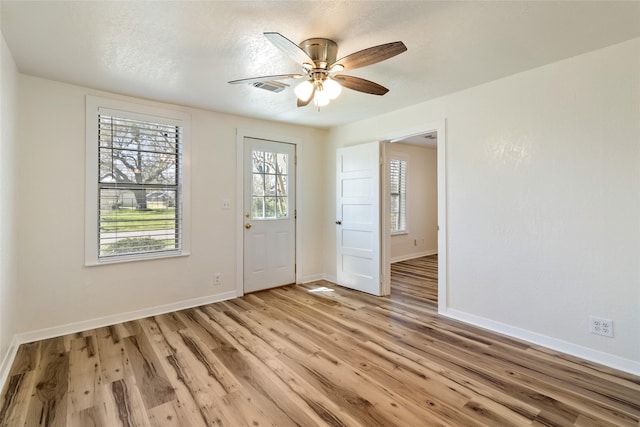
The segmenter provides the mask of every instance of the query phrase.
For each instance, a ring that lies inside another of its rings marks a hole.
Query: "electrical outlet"
[[[215,273],[214,276],[214,285],[220,285],[222,282],[222,277],[221,273]]]
[[[605,319],[592,316],[589,317],[590,325],[590,333],[613,338],[613,321],[609,319]]]

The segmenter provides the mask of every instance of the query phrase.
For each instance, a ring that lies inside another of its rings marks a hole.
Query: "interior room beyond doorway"
[[[391,264],[412,260],[420,264],[420,260],[438,254],[438,216],[437,131],[433,131],[392,141],[387,148],[387,161],[389,169],[389,193],[390,237],[390,245],[389,260]],[[434,264],[437,273],[437,256],[428,260],[429,264]],[[411,267],[412,263],[408,263],[407,268]]]

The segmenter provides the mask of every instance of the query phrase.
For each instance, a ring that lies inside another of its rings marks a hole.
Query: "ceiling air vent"
[[[289,86],[289,85],[275,81],[265,81],[261,82],[256,82],[252,84],[252,86],[258,88],[266,90],[277,93],[282,92],[285,88]]]

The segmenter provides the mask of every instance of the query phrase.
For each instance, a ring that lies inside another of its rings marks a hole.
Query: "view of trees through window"
[[[288,217],[288,201],[287,184],[288,162],[288,155],[283,153],[276,153],[265,151],[252,151],[252,205],[251,216],[255,219],[284,218]]]
[[[180,145],[180,128],[176,126],[105,115],[99,115],[99,251],[101,257],[172,250],[180,249]]]

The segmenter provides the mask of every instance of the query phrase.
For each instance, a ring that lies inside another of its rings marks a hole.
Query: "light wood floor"
[[[0,426],[317,426],[543,426],[638,426],[640,415],[640,378],[436,316],[435,298],[436,261],[433,257],[393,265],[391,298],[377,298],[321,282],[254,293],[243,298],[70,335],[21,346],[0,400]]]

